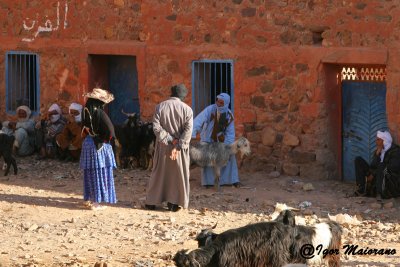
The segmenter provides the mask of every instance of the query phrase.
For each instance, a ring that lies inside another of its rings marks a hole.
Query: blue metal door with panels
[[[138,77],[136,65],[136,57],[130,56],[109,56],[108,61],[108,78],[110,91],[114,94],[115,100],[108,105],[108,111],[111,121],[116,124],[122,124],[128,117],[122,113],[122,110],[127,113],[139,113],[140,111],[138,92]]]
[[[355,157],[360,156],[370,163],[373,154],[376,147],[376,132],[379,130],[387,130],[386,101],[386,84],[381,82],[365,82],[343,81],[342,84],[342,163],[343,177],[345,181],[355,181],[355,172],[354,161]]]

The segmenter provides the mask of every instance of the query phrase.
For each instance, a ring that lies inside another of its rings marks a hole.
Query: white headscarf
[[[69,113],[71,110],[75,110],[79,111],[79,115],[75,116],[74,115],[75,122],[81,122],[81,114],[83,106],[77,103],[71,103],[69,107]]]
[[[54,110],[56,110],[58,114],[51,115],[50,120],[53,123],[57,122],[60,119],[62,111],[61,110],[59,106],[57,106],[59,105],[55,103],[51,105],[48,111],[50,112]]]
[[[377,137],[383,140],[383,146],[384,146],[382,151],[380,155],[381,162],[383,162],[384,156],[387,150],[391,147],[392,143],[392,138],[389,132],[387,131],[377,131]]]
[[[228,111],[228,107],[230,102],[230,97],[229,95],[225,93],[222,93],[217,96],[217,99],[222,99],[224,102],[224,106],[220,107],[217,106],[217,108],[218,112],[223,113],[227,112]]]
[[[30,117],[31,115],[31,111],[29,107],[24,105],[22,106],[17,107],[16,111],[17,115],[19,110],[24,110],[26,112],[27,116],[24,118],[19,118],[18,116],[18,121],[23,122],[27,121]]]

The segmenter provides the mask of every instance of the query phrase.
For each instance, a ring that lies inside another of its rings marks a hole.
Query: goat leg
[[[221,171],[220,167],[216,166],[214,168],[215,179],[214,177],[214,186],[217,192],[220,192],[221,191],[220,182],[220,177]]]
[[[9,160],[7,160],[6,163],[7,166],[5,170],[4,176],[7,176],[10,170],[11,165],[11,161]],[[15,172],[15,167],[14,170]]]
[[[13,157],[11,160],[12,167],[13,165],[14,175],[17,175],[18,171],[18,170],[17,166],[16,161]]]
[[[215,179],[214,186],[217,192],[220,192],[221,190],[219,182],[219,177],[216,176]]]

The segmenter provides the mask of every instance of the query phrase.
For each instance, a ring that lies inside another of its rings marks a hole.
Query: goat
[[[123,125],[115,125],[115,130],[116,138],[118,142],[116,142],[117,149],[116,154],[116,160],[118,165],[123,168],[127,168],[129,162],[129,158],[135,158],[138,162],[140,152],[139,147],[140,124],[139,115],[136,113],[127,113],[122,110],[120,111],[128,117]]]
[[[279,222],[263,222],[245,226],[240,228],[228,230],[218,235],[210,244],[187,253],[187,250],[182,250],[177,252],[173,259],[177,267],[195,267],[228,266],[243,266],[252,267],[265,266],[280,267],[289,262],[290,256],[290,235],[286,234],[292,227]]]
[[[203,247],[210,244],[218,235],[219,234],[214,233],[212,230],[216,228],[217,224],[217,222],[213,227],[204,229],[197,235],[195,239],[198,243],[198,248]]]
[[[152,161],[155,148],[156,137],[153,130],[153,124],[150,122],[141,122],[140,128],[139,143],[139,154],[140,152],[139,165],[144,169],[148,170],[152,168]]]
[[[295,230],[294,241],[292,245],[292,254],[290,263],[303,263],[309,265],[321,265],[325,260],[329,267],[340,267],[340,259],[339,250],[341,246],[341,242],[342,228],[337,222],[328,220],[330,221],[318,223],[312,226],[298,225],[294,227]],[[311,244],[315,250],[314,257],[307,259],[301,253],[303,246]]]
[[[190,156],[191,165],[194,164],[201,167],[213,167],[214,169],[215,179],[214,184],[217,190],[220,191],[219,182],[221,172],[221,168],[225,166],[228,162],[231,155],[236,155],[239,151],[242,157],[251,153],[250,147],[250,143],[245,137],[241,137],[232,144],[227,144],[219,142],[209,143],[201,142],[195,145],[191,145],[189,150]]]
[[[252,224],[239,228],[226,231],[220,234],[216,234],[211,231],[207,231],[203,230],[199,235],[205,241],[204,245],[199,243],[199,248],[188,253],[186,249],[177,252],[173,259],[178,267],[245,266],[251,267],[253,266],[280,267],[286,264],[294,263],[313,264],[320,264],[325,256],[329,267],[336,267],[340,265],[339,249],[341,241],[341,226],[332,220],[325,223],[320,223],[313,226],[299,226],[295,224],[295,217],[291,210],[283,210],[274,221]],[[316,249],[317,255],[311,259],[307,259],[301,255],[301,248],[307,244],[312,244]],[[320,245],[322,253],[317,253],[318,244]]]
[[[15,138],[15,137],[11,135],[11,136],[6,134],[1,131],[0,132],[0,157],[3,156],[4,160],[4,161],[7,166],[5,170],[4,176],[7,176],[10,170],[11,165],[13,166],[14,174],[16,175],[18,171],[16,161],[12,154],[12,149]]]
[[[218,234],[212,231],[216,228],[217,224],[217,222],[215,225],[209,228],[203,229],[201,231],[196,237],[195,239],[198,243],[198,248],[208,245],[218,237]],[[276,217],[273,221],[278,222],[280,222],[286,225],[296,226],[295,225],[295,217],[288,211],[282,210]]]

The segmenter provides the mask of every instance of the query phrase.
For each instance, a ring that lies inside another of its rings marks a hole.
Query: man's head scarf
[[[220,99],[224,101],[224,106],[220,107],[217,106],[217,108],[218,112],[222,113],[226,113],[228,110],[229,109],[230,97],[229,95],[225,93],[222,93],[217,96],[217,99]]]
[[[383,146],[384,146],[380,156],[381,162],[383,162],[384,156],[387,150],[391,147],[392,143],[392,139],[391,134],[387,131],[377,131],[377,137],[383,140]]]
[[[82,107],[83,109],[82,105],[81,105],[77,103],[71,103],[69,107],[69,113],[72,110],[76,110],[80,113],[78,115],[74,116],[75,120],[75,122],[81,122],[81,119],[82,115],[81,117]]]
[[[187,94],[187,89],[184,84],[179,84],[171,87],[171,97],[177,97],[182,101],[183,101]]]
[[[62,113],[61,109],[58,105],[58,104],[55,103],[51,105],[48,111],[50,112],[55,110],[56,112],[57,110],[57,114],[51,115],[50,120],[53,123],[57,122],[60,118]]]
[[[23,122],[27,121],[30,118],[31,114],[31,109],[27,106],[24,105],[22,106],[17,107],[16,111],[17,115],[19,110],[24,110],[26,112],[27,116],[24,118],[19,118],[18,116],[18,121]]]

